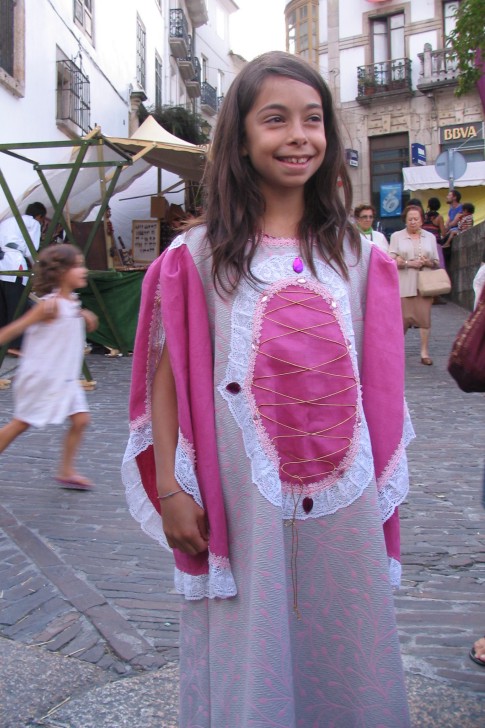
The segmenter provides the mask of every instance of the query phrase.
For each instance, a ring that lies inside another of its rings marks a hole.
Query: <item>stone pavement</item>
[[[131,359],[111,359],[92,354],[88,362],[99,387],[88,395],[94,421],[81,452],[82,471],[98,484],[93,493],[62,491],[53,480],[62,434],[60,427],[28,432],[0,457],[0,723],[5,728],[43,727],[48,728],[170,728],[177,725],[177,650],[179,597],[173,592],[171,558],[143,533],[127,512],[118,471],[127,436],[127,400]],[[413,483],[408,501],[401,508],[403,539],[403,587],[395,597],[414,726],[463,727],[485,725],[485,671],[467,658],[473,640],[485,632],[485,513],[480,504],[485,416],[485,396],[461,393],[446,373],[446,362],[452,340],[467,313],[450,303],[433,307],[432,354],[436,365],[427,368],[419,363],[419,332],[411,331],[407,338],[407,399],[418,437],[408,450]],[[11,390],[0,390],[0,424],[7,421],[11,412]],[[16,365],[13,359],[6,359],[0,372],[2,378]]]

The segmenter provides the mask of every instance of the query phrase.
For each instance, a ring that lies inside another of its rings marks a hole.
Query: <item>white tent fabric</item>
[[[126,153],[136,155],[147,152],[131,165],[125,167],[121,173],[116,186],[116,192],[124,190],[134,181],[153,166],[169,171],[181,178],[199,181],[203,173],[207,151],[207,147],[194,145],[176,137],[164,129],[150,115],[130,139],[105,137],[109,141],[118,146]],[[101,203],[102,197],[100,181],[101,167],[80,168],[66,207],[72,220],[84,221],[93,208]],[[30,202],[38,201],[46,205],[48,217],[52,216],[53,208],[40,180],[25,191],[16,201],[22,213]],[[56,199],[60,198],[72,170],[66,169],[46,171],[45,175]],[[100,152],[106,161],[119,161],[123,157],[105,145],[96,145],[88,149],[85,161],[98,161]],[[0,215],[0,221],[12,215],[11,209],[7,208]],[[72,162],[77,155],[78,148],[74,148],[67,162]],[[106,175],[111,176],[114,166],[104,168]]]
[[[420,166],[403,168],[404,189],[414,191],[449,188],[448,181],[443,179],[436,173],[434,165],[429,165],[425,166]],[[465,174],[456,181],[459,187],[481,186],[485,186],[485,162],[481,161],[468,163]]]
[[[156,168],[150,167],[143,175],[133,181],[129,188],[115,193],[110,200],[111,217],[115,238],[121,237],[126,247],[130,249],[132,242],[132,220],[145,220],[151,218],[150,206],[151,196],[156,195],[158,182]],[[163,170],[162,177],[162,187],[167,189],[179,181],[180,185],[175,189],[164,195],[170,204],[184,205],[184,182],[171,173]],[[100,206],[95,206],[85,220],[90,222],[96,218]]]
[[[66,208],[71,219],[75,221],[83,221],[93,207],[101,201],[102,197],[100,182],[100,168],[81,168],[69,196]],[[40,180],[28,188],[15,202],[22,213],[31,202],[40,202],[44,204],[47,210],[47,216],[52,218],[53,206]],[[116,186],[117,191],[125,189],[138,177],[143,174],[150,168],[150,164],[141,159],[137,162],[124,168],[121,173]],[[55,197],[58,201],[68,181],[70,171],[68,168],[44,173]],[[97,148],[89,148],[84,161],[94,161],[97,156]],[[12,215],[10,208],[6,208],[0,216],[0,221]],[[106,157],[110,159],[115,159],[117,155],[108,150]],[[110,174],[114,167],[105,167],[105,174]]]
[[[126,152],[137,154],[146,150],[143,159],[153,165],[173,173],[184,179],[189,179],[196,182],[202,180],[208,148],[204,145],[195,145],[180,139],[163,128],[152,116],[149,116],[129,139],[125,139],[114,137],[109,137],[110,141],[118,146]]]

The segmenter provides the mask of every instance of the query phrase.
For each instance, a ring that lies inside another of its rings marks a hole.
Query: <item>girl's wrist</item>
[[[159,494],[157,497],[159,501],[164,501],[173,497],[181,493],[185,493],[184,489],[178,488],[176,489],[163,494]]]

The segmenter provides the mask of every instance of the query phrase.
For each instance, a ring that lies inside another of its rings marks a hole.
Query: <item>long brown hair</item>
[[[208,239],[212,250],[214,281],[225,290],[234,289],[242,278],[255,281],[250,266],[263,231],[257,229],[265,209],[265,202],[258,184],[258,176],[249,159],[240,153],[246,136],[244,122],[264,81],[271,76],[282,76],[305,84],[315,89],[321,96],[327,145],[323,164],[305,185],[304,195],[305,209],[298,231],[302,255],[314,275],[315,271],[313,256],[315,247],[324,260],[338,268],[344,277],[349,277],[342,244],[346,233],[355,252],[360,255],[360,237],[349,221],[352,199],[351,183],[345,165],[342,143],[330,91],[318,72],[302,59],[284,52],[269,52],[258,57],[246,65],[233,82],[223,102],[215,133],[206,175],[207,184],[205,218]],[[344,194],[344,203],[337,192],[339,180]]]
[[[73,245],[68,243],[50,245],[42,250],[34,267],[34,274],[33,287],[36,294],[42,296],[52,292],[56,289],[60,287],[63,275],[71,268],[75,266],[79,257],[83,255],[80,249]]]

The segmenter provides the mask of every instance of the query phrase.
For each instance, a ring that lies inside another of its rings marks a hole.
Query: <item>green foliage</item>
[[[482,64],[476,62],[477,57],[485,62],[485,0],[462,0],[457,11],[457,21],[455,30],[450,35],[451,43],[457,55],[460,74],[456,94],[460,96],[474,89],[477,82],[484,72]]]
[[[186,109],[182,106],[173,106],[165,105],[161,107],[151,107],[147,109],[142,105],[140,105],[138,115],[141,124],[150,115],[170,133],[186,141],[196,144],[205,144],[209,141],[209,137],[203,131],[204,121],[203,117]]]

